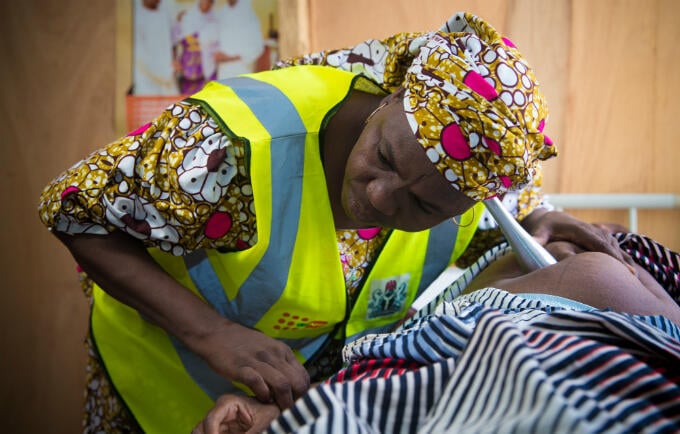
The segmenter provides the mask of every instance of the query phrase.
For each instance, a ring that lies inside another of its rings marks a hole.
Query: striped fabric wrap
[[[647,432],[662,433],[680,431],[680,327],[663,317],[630,315],[607,310],[576,311],[548,305],[541,301],[525,299],[495,288],[488,288],[460,296],[462,289],[484,267],[508,250],[502,244],[488,252],[435,300],[394,333],[367,336],[347,346],[343,352],[347,367],[325,383],[313,390],[273,422],[268,432],[350,433],[519,432]],[[643,237],[619,235],[622,248],[642,252],[636,260],[645,257],[658,268],[657,279],[670,278],[678,271],[676,254]]]
[[[619,243],[620,247],[651,274],[660,285],[666,289],[674,300],[680,303],[680,255],[649,238],[638,234],[628,233],[619,233],[614,235]]]

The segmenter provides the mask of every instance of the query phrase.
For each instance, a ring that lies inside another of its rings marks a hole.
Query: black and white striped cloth
[[[459,294],[471,277],[488,263],[504,253],[503,247],[491,251],[436,300],[393,333],[367,336],[347,346],[344,353],[347,368],[300,399],[271,425],[268,432],[335,433],[508,433],[517,432],[556,433],[581,433],[680,432],[680,327],[663,317],[639,316],[604,310],[575,311],[548,305],[542,301],[525,299],[492,287],[464,295]]]

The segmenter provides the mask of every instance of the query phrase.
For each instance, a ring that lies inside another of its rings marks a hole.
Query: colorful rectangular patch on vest
[[[407,292],[408,285],[410,278],[410,272],[402,275],[380,280],[373,280],[370,284],[370,296],[367,309],[366,319],[372,319],[396,313],[402,311],[404,308]]]

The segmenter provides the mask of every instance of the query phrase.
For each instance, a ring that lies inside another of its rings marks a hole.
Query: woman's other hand
[[[235,61],[241,60],[241,56],[239,55],[230,55],[225,53],[221,51],[218,51],[214,53],[214,59],[216,63],[230,62]]]
[[[631,257],[621,250],[616,240],[609,231],[602,227],[588,223],[566,213],[558,211],[547,211],[539,209],[533,212],[522,221],[522,226],[541,244],[545,246],[549,243],[559,241],[567,241],[574,244],[584,251],[604,253],[627,265],[633,274],[635,274],[634,262]]]

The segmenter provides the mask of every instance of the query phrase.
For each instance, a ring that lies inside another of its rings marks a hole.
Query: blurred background
[[[36,210],[39,193],[52,178],[90,152],[126,133],[126,96],[132,83],[132,0],[103,1],[65,0],[58,2],[27,0],[0,3],[0,115],[2,130],[0,137],[0,199],[7,207],[0,215],[1,262],[3,275],[0,309],[0,425],[6,433],[79,433],[84,383],[85,350],[82,343],[88,323],[88,309],[76,277],[75,264],[65,249],[41,226]],[[402,31],[420,31],[438,28],[454,11],[465,10],[480,15],[515,42],[536,71],[552,110],[546,132],[559,147],[561,156],[545,165],[545,191],[552,193],[680,193],[680,146],[677,142],[680,97],[680,2],[673,0],[549,0],[422,0],[331,1],[327,0],[277,0],[276,49],[281,57],[300,53],[352,45],[368,38],[380,38]],[[680,210],[644,210],[639,213],[638,231],[680,251]],[[573,213],[589,221],[606,221],[627,225],[626,211],[579,211]],[[265,41],[270,30],[267,14],[262,26]]]

